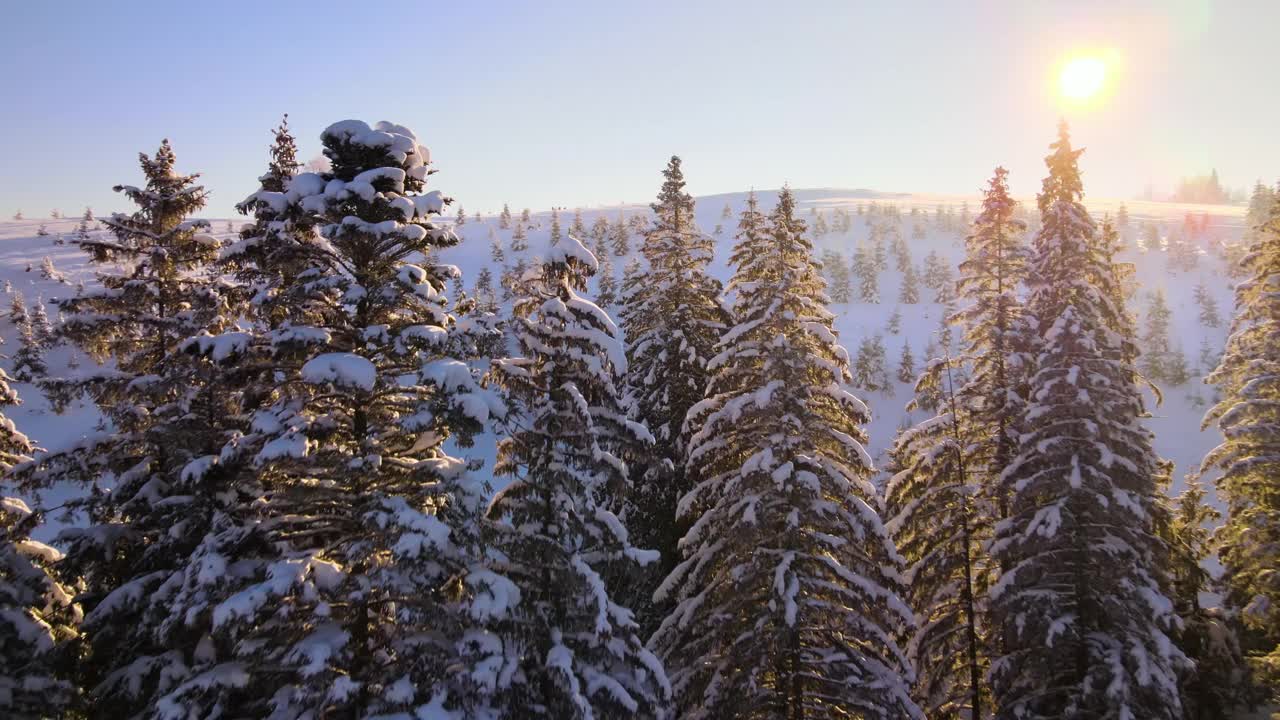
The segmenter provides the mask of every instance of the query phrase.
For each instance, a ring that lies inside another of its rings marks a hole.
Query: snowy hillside
[[[852,302],[832,304],[841,341],[853,357],[866,337],[882,336],[889,387],[883,390],[857,389],[871,408],[870,448],[879,465],[898,428],[921,417],[909,417],[904,408],[911,396],[911,385],[896,379],[902,346],[909,342],[917,369],[923,366],[926,347],[936,346],[943,309],[925,282],[925,261],[934,252],[950,267],[952,276],[963,253],[964,217],[978,207],[979,198],[878,193],[866,190],[812,189],[794,191],[820,258],[825,251],[836,252],[849,263],[860,244],[868,247],[875,227],[887,246],[895,232],[904,240],[920,280],[918,305],[898,303],[903,277],[890,253],[887,269],[878,273],[879,303],[859,302],[858,278],[851,279]],[[1127,248],[1119,260],[1134,263],[1138,292],[1129,299],[1141,333],[1150,292],[1163,288],[1171,311],[1171,338],[1185,353],[1193,376],[1186,384],[1163,388],[1164,403],[1152,409],[1151,425],[1159,454],[1176,462],[1175,493],[1183,477],[1219,439],[1216,429],[1200,432],[1199,423],[1213,390],[1199,383],[1205,369],[1198,359],[1204,342],[1215,355],[1222,347],[1231,312],[1232,292],[1226,264],[1214,247],[1240,238],[1243,208],[1128,202],[1129,223],[1124,233]],[[78,282],[91,286],[95,280],[80,249],[59,240],[72,238],[80,221],[76,219],[0,220],[0,283],[5,288],[5,316],[0,319],[1,351],[12,359],[19,342],[7,311],[16,293],[21,293],[28,306],[75,294]],[[524,250],[513,250],[513,232],[520,219],[520,209],[513,206],[511,228],[501,229],[499,216],[469,217],[457,229],[464,242],[443,253],[442,260],[460,267],[466,292],[474,294],[477,277],[485,268],[492,274],[496,295],[501,298],[500,278],[521,260],[528,264],[545,253],[552,235],[552,212],[532,212]],[[8,414],[41,448],[58,448],[91,430],[97,419],[94,410],[81,406],[56,416],[38,389],[29,383],[16,383],[24,404]],[[746,192],[697,198],[697,220],[703,231],[716,237],[717,250],[712,272],[723,281],[731,274],[727,263],[739,214],[746,205]],[[628,262],[637,257],[641,238],[632,218],[650,216],[647,204],[581,210],[587,236],[582,243],[593,248],[592,228],[601,218],[615,225],[620,215],[628,221],[629,253],[616,257],[607,238],[613,274],[619,281]],[[1207,214],[1208,226],[1189,235],[1197,252],[1195,269],[1173,269],[1165,247],[1144,248],[1140,241],[1152,224],[1163,242],[1180,233],[1188,213],[1203,225],[1202,213]],[[93,362],[64,347],[48,351],[50,374],[74,373]],[[1222,322],[1216,329],[1201,325],[1194,290],[1201,282],[1217,302]],[[228,239],[244,218],[212,219],[212,235]],[[494,440],[485,436],[464,453],[492,463]],[[1113,200],[1087,204],[1096,215],[1117,213],[1120,204]],[[571,206],[557,212],[561,232],[570,233],[575,211]],[[777,192],[757,192],[762,210],[773,206]],[[52,277],[42,277],[43,258],[48,257],[57,273]],[[46,506],[57,506],[61,492],[55,488],[44,499]],[[835,217],[848,212],[850,228],[841,233]],[[814,232],[820,216],[830,231],[820,235]],[[44,539],[55,535],[56,523],[37,534]],[[493,244],[502,249],[503,261],[493,259]],[[893,314],[900,314],[899,328],[890,327]],[[510,312],[510,302],[502,302],[502,314]],[[598,290],[599,279],[592,281],[592,293]],[[617,317],[617,305],[606,308]],[[13,375],[11,359],[4,366]]]

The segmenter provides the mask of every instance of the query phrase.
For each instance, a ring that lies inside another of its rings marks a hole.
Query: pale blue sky
[[[208,215],[227,216],[263,170],[271,127],[288,111],[305,159],[319,153],[318,131],[338,119],[391,120],[412,127],[431,148],[439,171],[433,182],[469,210],[495,211],[503,201],[536,208],[647,201],[655,193],[666,157],[682,154],[692,192],[706,194],[782,184],[948,193],[975,192],[998,163],[1010,168],[1015,192],[1034,193],[1057,116],[1065,114],[1088,152],[1083,163],[1089,194],[1122,198],[1216,166],[1226,184],[1239,187],[1280,174],[1280,92],[1276,92],[1274,31],[1280,24],[1280,2],[1195,0],[1075,2],[829,2],[548,0],[543,2],[9,2],[0,31],[0,213],[121,209],[111,184],[138,181],[136,153],[171,138],[184,171],[200,171],[213,194]],[[1111,98],[1088,112],[1061,107],[1053,87],[1055,63],[1081,48],[1106,48],[1118,59]]]

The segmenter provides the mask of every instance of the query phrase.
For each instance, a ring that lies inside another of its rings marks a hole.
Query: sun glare
[[[1068,60],[1063,67],[1059,76],[1060,91],[1065,99],[1078,102],[1090,100],[1099,94],[1105,86],[1107,79],[1107,65],[1101,58],[1092,56],[1082,56]]]

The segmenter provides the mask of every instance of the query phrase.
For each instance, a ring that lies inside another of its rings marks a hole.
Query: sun
[[[1080,56],[1068,60],[1063,66],[1059,76],[1060,91],[1065,99],[1077,102],[1087,101],[1097,96],[1105,87],[1108,75],[1107,63],[1098,56]]]

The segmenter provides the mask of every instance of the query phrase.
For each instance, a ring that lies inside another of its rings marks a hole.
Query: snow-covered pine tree
[[[510,243],[512,252],[518,254],[526,252],[528,247],[526,227],[525,222],[521,221],[516,223],[515,228],[512,234]]]
[[[852,381],[854,386],[871,392],[889,389],[886,351],[881,338],[877,335],[868,335],[861,340],[858,351],[852,365]]]
[[[529,208],[525,208],[521,210],[520,221],[523,225],[527,226],[531,225],[531,212]]]
[[[510,436],[500,443],[497,473],[513,476],[510,484],[495,497],[489,512],[495,522],[494,543],[498,571],[512,582],[520,598],[508,617],[492,627],[505,649],[507,663],[496,686],[494,705],[501,717],[572,719],[626,717],[651,718],[665,716],[671,691],[660,661],[642,643],[631,611],[612,598],[604,578],[612,571],[657,562],[657,552],[633,547],[624,526],[609,507],[629,486],[628,462],[652,437],[642,424],[630,419],[623,406],[621,384],[627,364],[615,324],[603,310],[578,294],[574,284],[597,269],[596,259],[572,236],[549,250],[539,278],[527,284],[531,294],[518,305],[516,335],[524,357],[498,361],[497,376],[523,411]]]
[[[947,278],[948,269],[945,262],[937,252],[936,250],[931,250],[926,257],[924,262],[923,281],[926,287],[935,291],[939,289]]]
[[[20,498],[0,496],[0,713],[14,720],[34,720],[69,717],[77,697],[76,686],[67,679],[65,669],[76,662],[74,653],[59,653],[75,636],[82,611],[75,602],[76,587],[60,579],[54,568],[63,557],[63,552],[29,537],[41,520],[40,514],[32,511]],[[30,446],[8,419],[0,415],[0,451],[8,462],[22,460],[21,452],[31,450]],[[12,394],[0,376],[0,393]]]
[[[1205,425],[1216,423],[1224,435],[1223,442],[1205,456],[1201,472],[1221,471],[1216,481],[1218,492],[1227,505],[1227,518],[1215,537],[1224,570],[1225,606],[1239,616],[1248,631],[1245,640],[1257,675],[1269,685],[1273,702],[1280,702],[1280,580],[1280,495],[1276,491],[1276,479],[1280,469],[1280,379],[1280,294],[1274,290],[1280,279],[1280,203],[1272,202],[1268,219],[1255,230],[1254,241],[1241,263],[1246,279],[1236,286],[1234,316],[1222,358],[1206,381],[1217,386],[1222,398],[1205,416]]]
[[[915,627],[906,640],[907,653],[917,672],[916,699],[929,717],[989,717],[990,695],[986,680],[989,658],[983,597],[989,584],[989,566],[981,547],[989,533],[991,512],[979,484],[981,476],[970,470],[973,424],[965,406],[957,396],[958,374],[950,357],[932,361],[919,379],[909,411],[936,405],[940,413],[898,434],[890,451],[894,472],[886,488],[886,506],[891,518],[887,525],[908,566],[904,577],[907,587],[906,597],[915,614]]]
[[[627,226],[626,220],[623,214],[619,213],[616,221],[609,226],[609,241],[612,253],[617,257],[626,257],[630,252],[630,232]]]
[[[289,128],[287,113],[274,130],[267,171],[259,177],[259,189],[236,205],[237,212],[253,216],[253,222],[243,225],[237,241],[224,249],[220,257],[223,267],[235,277],[237,300],[249,304],[255,317],[268,324],[277,323],[298,310],[279,296],[279,288],[289,283],[303,268],[304,243],[314,235],[303,214],[287,203],[286,190],[301,166],[297,158],[296,141]]]
[[[829,271],[830,295],[831,302],[839,304],[845,304],[852,301],[852,281],[849,263],[843,253],[835,252],[832,256],[830,264],[825,268]]]
[[[878,273],[872,253],[864,244],[859,244],[854,251],[851,268],[853,276],[857,278],[859,286],[858,291],[859,302],[873,304],[878,304],[880,300]]]
[[[237,431],[236,390],[215,384],[209,363],[183,353],[184,340],[200,332],[218,332],[227,324],[225,282],[209,269],[220,244],[202,231],[209,225],[186,217],[204,205],[205,193],[192,176],[176,173],[174,151],[165,140],[154,156],[139,155],[146,187],[116,186],[139,207],[132,215],[115,214],[105,222],[115,237],[79,242],[99,269],[100,288],[57,303],[64,316],[57,333],[100,363],[110,359],[113,365],[74,377],[48,379],[41,383],[59,411],[79,396],[90,398],[104,418],[100,431],[65,449],[42,455],[14,471],[25,488],[36,489],[57,482],[79,482],[85,491],[64,504],[78,521],[58,538],[68,555],[58,566],[67,578],[83,578],[85,617],[74,677],[98,717],[134,717],[153,708],[156,697],[186,679],[200,654],[201,623],[189,634],[166,634],[159,626],[171,619],[173,582],[181,576],[220,507],[228,501],[221,473],[214,469],[222,445]]]
[[[1201,325],[1207,328],[1218,328],[1222,323],[1217,300],[1202,281],[1194,287],[1194,297],[1199,309],[1198,319]]]
[[[21,325],[29,321],[29,311],[26,305],[24,294],[20,291],[15,291],[11,300],[8,316],[11,323],[16,327]]]
[[[886,326],[886,331],[893,335],[898,335],[901,331],[902,316],[900,308],[895,307],[888,319]]]
[[[13,367],[14,379],[20,382],[29,383],[34,382],[45,377],[48,371],[45,359],[45,344],[38,335],[31,315],[23,318],[21,323],[17,326],[19,346],[13,357]]]
[[[331,125],[320,135],[331,170],[298,175],[288,183],[285,209],[318,230],[319,240],[285,236],[299,249],[302,270],[274,290],[296,313],[255,332],[251,349],[264,354],[275,374],[253,414],[250,431],[234,448],[252,464],[248,475],[267,489],[254,546],[242,549],[233,595],[202,577],[186,577],[187,615],[201,608],[211,616],[218,652],[202,683],[186,682],[164,698],[172,716],[301,716],[362,717],[443,707],[462,711],[483,700],[484,672],[469,661],[488,650],[471,628],[508,602],[508,584],[479,565],[479,528],[486,491],[465,462],[447,455],[441,446],[453,436],[461,446],[503,405],[478,384],[477,371],[465,361],[475,343],[449,309],[444,288],[457,269],[430,262],[436,250],[456,244],[457,236],[438,220],[448,202],[439,191],[425,192],[430,156],[411,131],[395,124],[346,120]],[[225,555],[213,541],[206,546],[210,563]]]
[[[489,226],[488,233],[488,237],[490,241],[490,252],[492,263],[500,265],[505,264],[505,253],[497,235],[493,228]]]
[[[620,286],[611,256],[607,252],[599,257],[599,269],[597,273],[597,304],[607,312],[611,307],[619,302]]]
[[[660,552],[662,559],[651,575],[636,579],[635,594],[626,598],[639,615],[647,638],[669,608],[654,607],[651,598],[658,584],[674,569],[680,558],[677,544],[689,527],[676,519],[677,501],[693,487],[686,470],[688,439],[684,424],[690,408],[704,398],[708,381],[707,363],[715,353],[716,344],[730,321],[719,300],[723,286],[706,272],[714,253],[714,242],[696,227],[693,198],[686,192],[680,159],[674,155],[663,172],[664,182],[652,207],[656,221],[640,246],[649,271],[624,288],[622,327],[627,340],[626,394],[630,405],[656,438],[655,446],[635,468],[633,492],[628,501],[624,520],[637,543]]]
[[[897,374],[898,381],[904,383],[914,383],[917,378],[917,373],[914,356],[911,350],[909,340],[905,340],[899,358]]]
[[[1182,626],[1176,636],[1177,644],[1195,664],[1195,668],[1181,677],[1181,696],[1185,717],[1201,720],[1232,720],[1238,710],[1255,706],[1259,700],[1258,687],[1253,684],[1233,622],[1220,608],[1203,606],[1201,598],[1217,589],[1211,574],[1203,565],[1213,551],[1211,526],[1217,524],[1222,515],[1206,500],[1206,492],[1196,477],[1189,477],[1183,492],[1175,501],[1168,525],[1161,529],[1161,535],[1170,552],[1169,595]],[[1172,470],[1172,463],[1164,463],[1165,476]]]
[[[910,594],[920,628],[909,646],[918,675],[919,701],[932,712],[946,718],[962,711],[972,717],[986,716],[990,708],[990,692],[986,678],[991,650],[985,611],[986,592],[995,569],[985,550],[994,519],[1003,516],[1005,504],[1000,478],[1016,451],[1017,419],[1023,405],[1028,338],[1017,290],[1025,277],[1026,252],[1020,241],[1022,224],[1014,218],[1017,205],[1008,195],[1007,170],[997,168],[985,191],[983,204],[968,236],[957,289],[966,303],[960,312],[943,320],[964,326],[963,350],[957,358],[946,357],[930,361],[918,383],[910,409],[939,412],[898,436],[892,451],[898,471],[890,484],[888,496],[896,542],[909,563]]]
[[[574,210],[573,218],[569,232],[570,234],[584,244],[588,236],[588,231],[584,222],[581,207]]]
[[[75,686],[65,678],[56,653],[60,645],[74,637],[81,613],[74,600],[77,588],[60,580],[52,567],[63,557],[60,551],[32,539],[30,535],[42,518],[18,498],[0,496],[0,712],[16,720],[30,720],[65,716],[74,698]],[[9,418],[0,413],[0,473],[6,473],[16,464],[29,461],[34,449],[29,439],[19,431]],[[21,402],[9,383],[10,378],[0,369],[0,407],[11,407]],[[62,665],[73,658],[62,658]]]
[[[455,226],[460,226],[465,225],[467,218],[465,211],[461,205],[459,204],[454,222]]]
[[[913,265],[908,264],[903,272],[899,290],[898,303],[906,305],[914,305],[920,302],[918,273]]]
[[[510,229],[511,226],[512,216],[508,203],[504,203],[502,210],[499,216],[499,229]]]
[[[563,239],[563,232],[560,224],[558,212],[553,208],[551,215],[550,238],[550,243],[553,245],[557,244]]]
[[[695,521],[681,543],[686,558],[658,590],[659,599],[671,597],[679,603],[651,641],[667,661],[682,718],[922,718],[908,694],[912,671],[892,636],[912,616],[897,594],[899,558],[881,522],[861,425],[870,417],[865,405],[848,392],[848,357],[833,332],[820,278],[790,191],[784,188],[767,227],[751,202],[744,214],[732,260],[736,268],[731,287],[737,324],[721,340],[707,399],[691,410],[688,425],[698,429],[691,440],[690,465],[698,484],[680,501],[680,514]]]
[[[1167,558],[1155,531],[1167,511],[1158,496],[1157,465],[1150,434],[1139,421],[1145,411],[1132,361],[1136,354],[1132,334],[1117,331],[1132,326],[1122,305],[1111,258],[1081,200],[1083,192],[1077,162],[1064,122],[1045,162],[1050,170],[1038,199],[1042,223],[1033,243],[1027,308],[1038,327],[1037,370],[1030,380],[1030,401],[1020,420],[1019,452],[1003,475],[1011,493],[1008,517],[998,522],[991,553],[1003,572],[989,594],[996,651],[990,674],[998,718],[1024,720],[1071,717],[1181,719],[1177,674],[1190,665],[1168,636],[1176,621],[1171,603],[1163,592]]]

